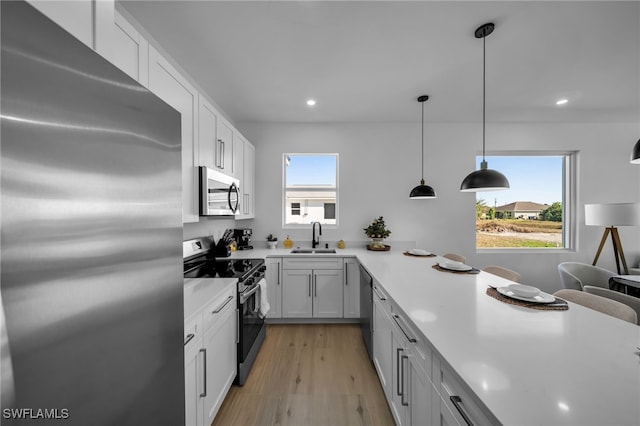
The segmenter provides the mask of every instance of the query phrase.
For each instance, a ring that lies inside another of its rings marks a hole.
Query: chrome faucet
[[[312,222],[312,248],[316,248],[320,243],[319,238],[321,234],[322,236],[322,228],[320,222]],[[319,227],[319,232],[317,238],[316,235],[316,225],[320,226]]]

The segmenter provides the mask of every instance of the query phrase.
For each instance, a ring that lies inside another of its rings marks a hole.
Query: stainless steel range
[[[259,316],[260,288],[258,284],[265,275],[266,268],[264,259],[243,259],[215,258],[213,254],[215,245],[212,238],[204,237],[183,242],[184,278],[237,278],[237,303],[239,312],[238,367],[235,383],[240,385],[244,384],[266,335],[266,327],[265,320]]]

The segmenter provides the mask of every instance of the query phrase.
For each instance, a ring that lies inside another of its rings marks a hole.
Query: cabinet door
[[[343,282],[342,269],[338,270],[314,270],[313,275],[313,316],[320,318],[342,318],[344,309],[343,300]]]
[[[175,109],[181,113],[182,157],[182,188],[183,210],[183,222],[198,222],[199,218],[198,201],[197,137],[198,121],[197,109],[198,105],[198,93],[192,85],[163,57],[151,46],[149,46],[149,89]]]
[[[246,210],[245,216],[248,218],[255,218],[255,147],[247,141],[245,141],[244,146],[243,174],[246,188],[245,195],[245,202]]]
[[[344,318],[360,318],[360,295],[359,272],[359,264],[355,258],[344,258]]]
[[[113,39],[114,46],[113,63],[141,84],[148,88],[149,67],[148,58],[148,42],[121,14],[116,11],[115,16]]]
[[[233,174],[233,128],[223,117],[218,117],[215,153],[215,165],[219,170],[231,175]]]
[[[386,397],[389,402],[391,398],[392,365],[392,346],[391,321],[382,303],[388,303],[381,301],[374,292],[373,315],[373,362]]]
[[[398,426],[407,424],[406,418],[407,412],[406,407],[408,403],[406,390],[407,384],[406,376],[407,362],[406,364],[407,349],[404,344],[404,338],[396,328],[392,328],[392,370],[391,374],[392,380],[392,390],[390,402],[390,407],[395,421]]]
[[[190,345],[190,349],[185,351],[185,426],[204,425],[203,418],[204,413],[203,408],[203,399],[201,395],[203,391],[204,378],[203,374],[204,358],[204,351],[202,351],[202,338]]]
[[[303,318],[312,317],[312,270],[288,270],[284,269],[282,276],[282,318]]]
[[[426,373],[419,365],[419,361],[415,356],[410,355],[407,361],[408,370],[406,378],[407,382],[406,387],[408,394],[405,399],[409,402],[408,413],[408,424],[413,425],[424,425],[433,424],[432,409],[433,386]]]
[[[242,182],[240,183],[241,189],[244,185],[243,167],[244,143],[244,139],[239,132],[235,131],[233,133],[232,167],[231,172],[234,177],[238,178]]]
[[[268,291],[267,294],[270,309],[267,315],[268,318],[282,318],[282,296],[281,269],[282,263],[280,258],[267,258],[265,261],[267,269],[266,272],[266,278]]]
[[[199,116],[199,121],[198,125],[199,129],[198,141],[199,155],[199,165],[211,168],[216,168],[216,151],[217,143],[216,138],[218,114],[217,110],[202,96],[200,96],[198,112]]]
[[[238,312],[237,312],[235,301],[226,305],[217,315],[221,316],[216,321],[204,334],[204,348],[206,352],[206,383],[204,405],[206,424],[210,426],[236,376],[237,370],[237,330]]]

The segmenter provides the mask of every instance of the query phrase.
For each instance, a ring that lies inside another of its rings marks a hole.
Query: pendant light
[[[424,176],[424,102],[429,99],[429,95],[421,95],[416,100],[422,104],[422,154],[421,158],[422,162],[422,173],[421,177],[420,184],[412,189],[409,195],[410,199],[432,199],[437,197],[435,190],[429,185],[425,185]]]
[[[485,38],[492,33],[495,27],[494,23],[486,23],[478,28],[475,32],[475,38],[483,38],[483,132],[482,137],[483,147],[482,151],[483,157],[480,170],[475,171],[466,176],[461,185],[460,191],[465,192],[493,191],[498,190],[504,190],[509,189],[509,183],[506,177],[501,173],[494,170],[488,169],[485,157],[485,130],[486,122],[485,118],[486,102],[485,90],[486,82],[486,57]]]
[[[630,162],[634,164],[640,164],[640,138],[636,143],[633,149]]]

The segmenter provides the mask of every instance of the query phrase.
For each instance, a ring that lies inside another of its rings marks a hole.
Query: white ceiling
[[[426,93],[432,98],[425,105],[427,121],[455,122],[482,121],[482,40],[474,37],[475,28],[488,21],[496,24],[495,32],[486,39],[487,71],[487,121],[526,122],[640,122],[640,1],[611,2],[509,1],[486,2],[482,1],[351,1],[126,1],[122,4],[235,122],[311,122],[420,121],[420,107],[415,98]],[[562,107],[555,106],[556,99],[567,97],[570,103]],[[315,98],[318,104],[312,109],[305,105],[306,98]]]

